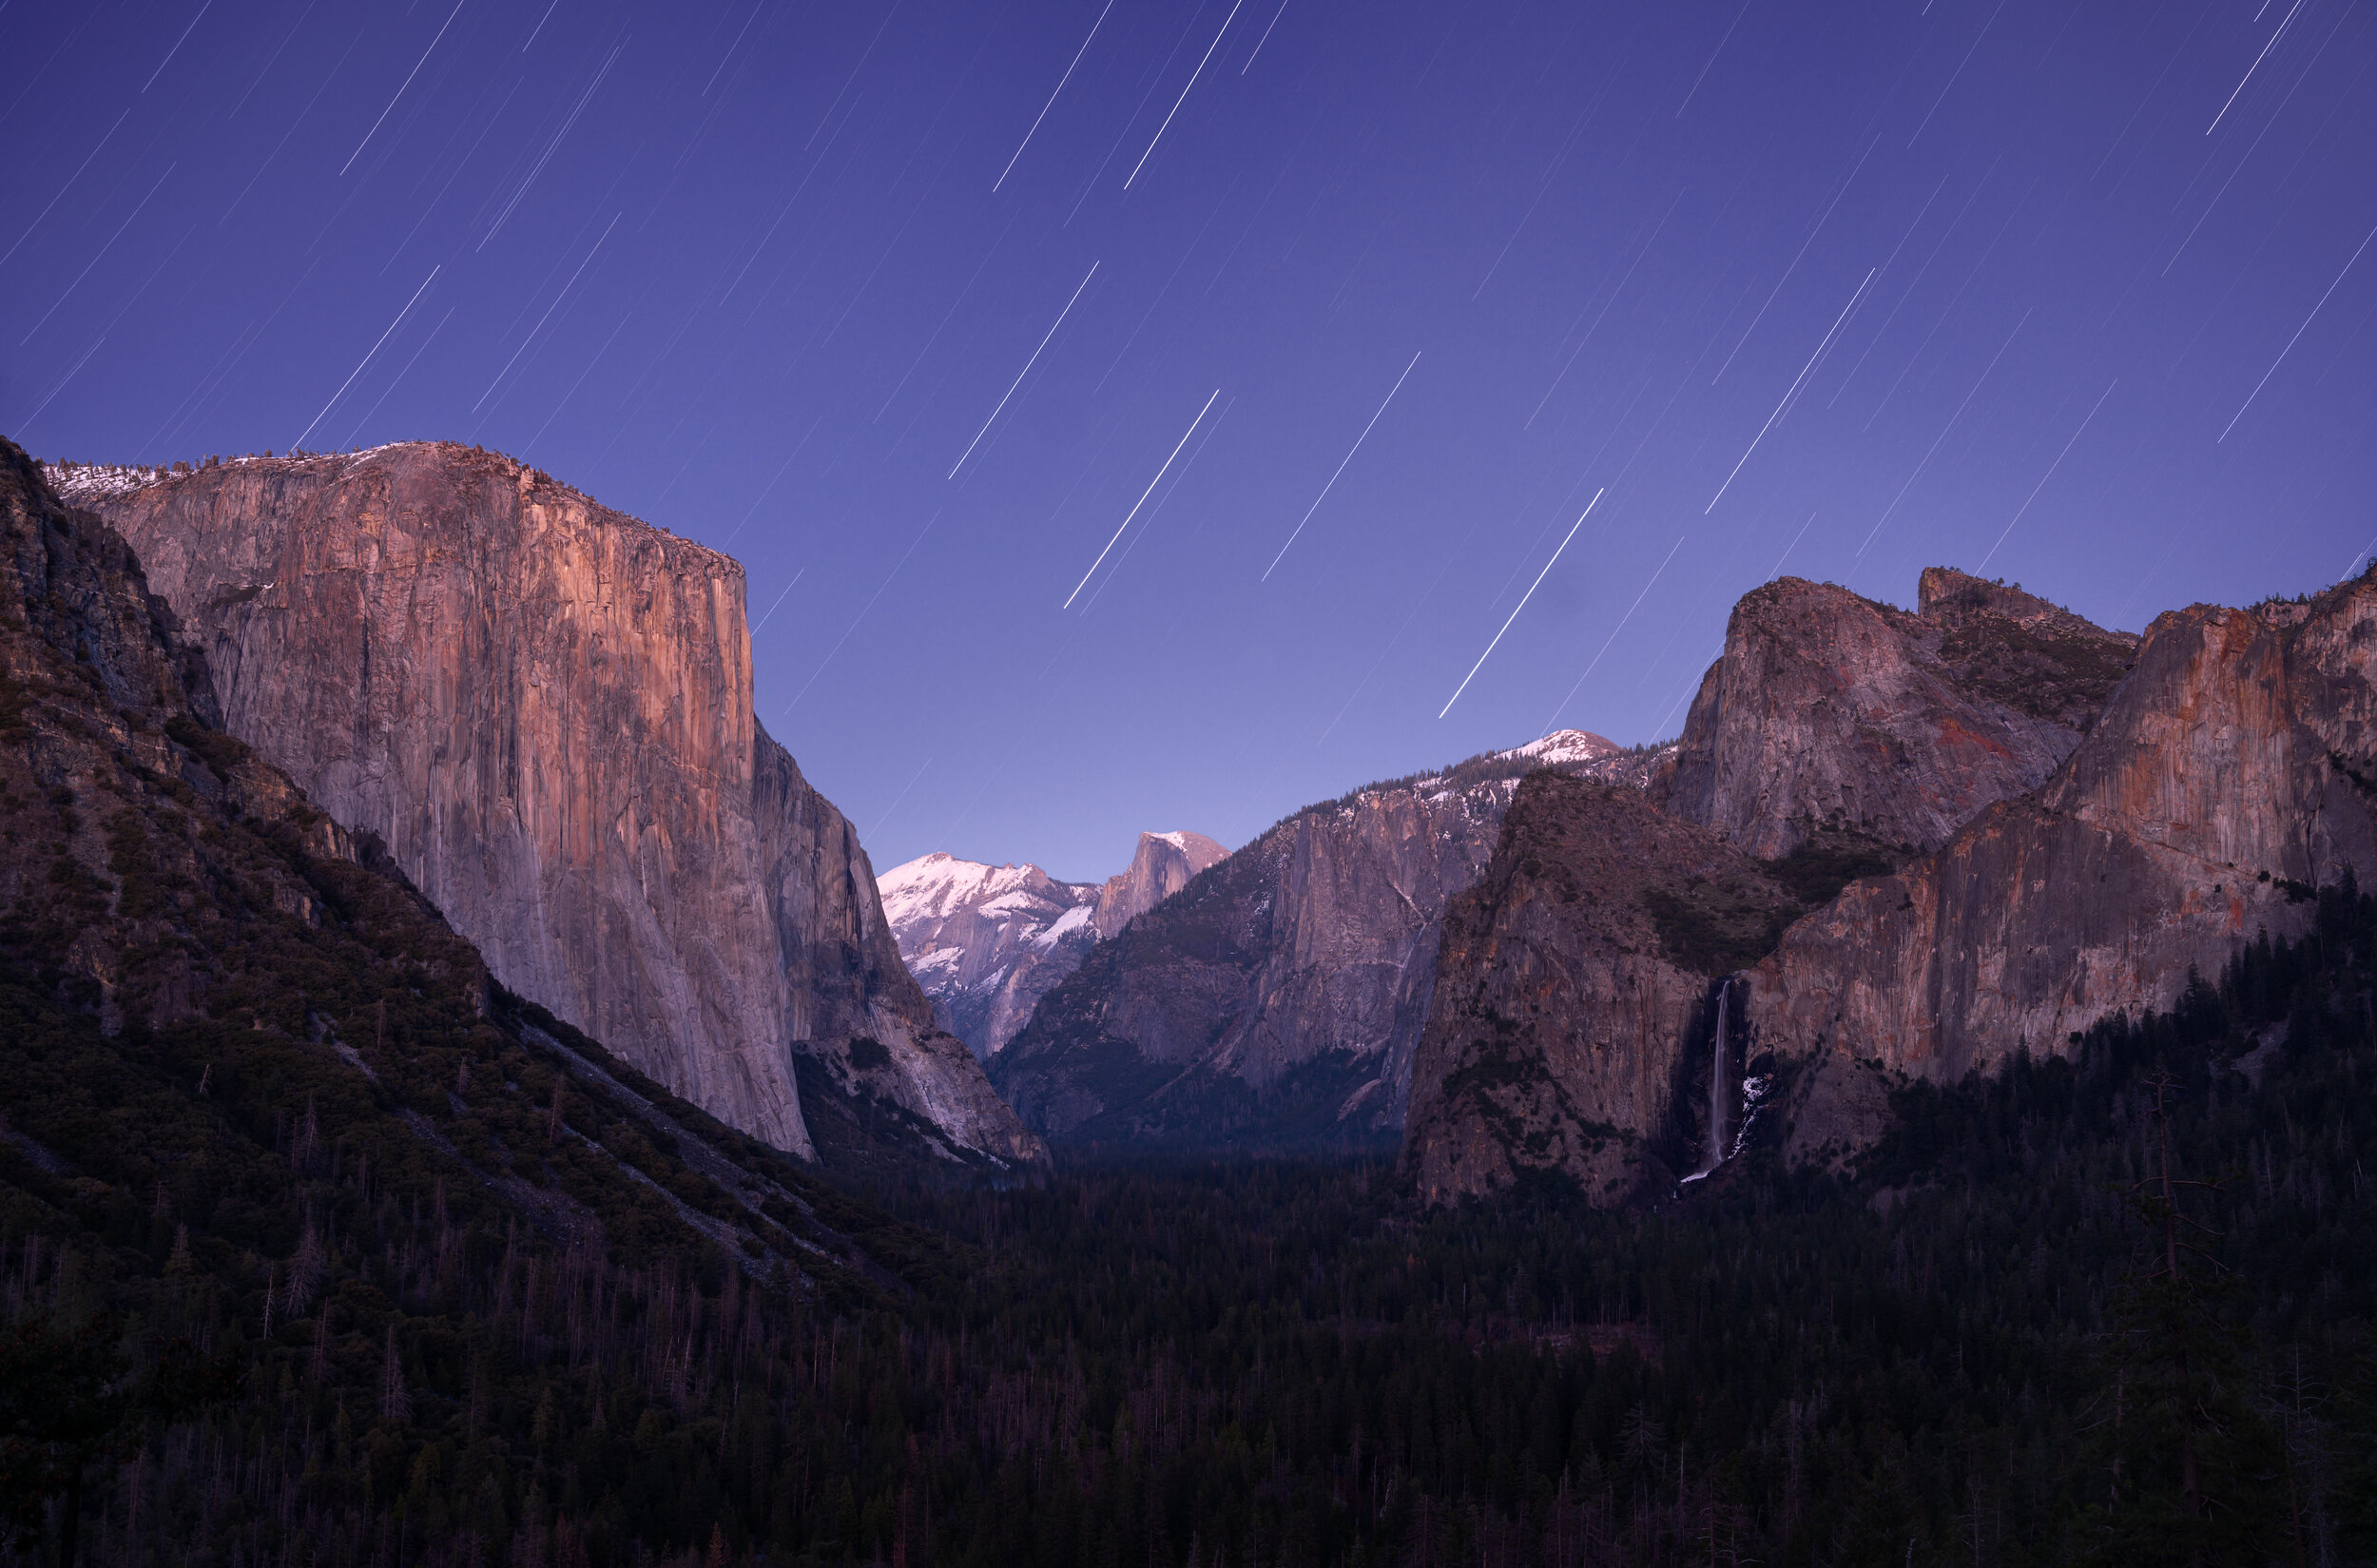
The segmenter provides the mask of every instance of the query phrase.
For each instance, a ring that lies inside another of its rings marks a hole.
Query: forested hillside
[[[1277,1164],[1072,1171],[1029,1189],[911,1190],[865,1239],[905,1280],[805,1294],[771,1289],[716,1254],[549,1243],[396,1161],[247,1110],[241,1145],[253,1181],[233,1223],[195,1219],[178,1190],[39,1172],[21,1139],[8,1165],[7,1303],[20,1324],[115,1307],[137,1355],[174,1333],[244,1370],[235,1394],[179,1417],[129,1423],[88,1489],[86,1531],[106,1561],[1228,1563],[1985,1563],[2353,1560],[2377,1546],[2377,1372],[2366,1312],[2377,1256],[2362,1194],[2377,1053],[2370,1018],[2377,900],[2334,890],[2305,943],[2252,950],[2171,1016],[2097,1032],[2074,1061],[2022,1062],[1997,1082],[1902,1094],[1903,1127],[1854,1178],[1784,1172],[1759,1155],[1655,1212],[1595,1212],[1553,1186],[1495,1205],[1420,1217],[1380,1166]]]

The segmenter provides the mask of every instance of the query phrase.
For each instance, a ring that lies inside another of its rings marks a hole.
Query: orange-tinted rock
[[[794,1078],[796,1051],[929,1120],[950,1143],[1004,1160],[1037,1152],[960,1043],[938,1031],[884,923],[867,858],[848,823],[755,720],[743,571],[733,559],[621,514],[506,458],[452,444],[407,444],[344,456],[242,461],[148,481],[66,484],[126,534],[211,664],[228,729],[276,761],[341,823],[371,830],[509,987],[585,1030],[688,1099],[782,1148],[812,1152]],[[853,1064],[853,1041],[885,1046],[888,1062]]]

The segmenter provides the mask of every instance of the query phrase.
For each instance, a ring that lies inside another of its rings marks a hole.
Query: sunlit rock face
[[[909,968],[933,1002],[937,1017],[982,1060],[995,1056],[1024,1025],[1040,997],[1074,969],[1096,939],[1097,886],[1056,881],[1034,864],[991,865],[935,852],[884,872],[879,882],[885,913]]]
[[[507,986],[596,1036],[678,1093],[780,1148],[815,1154],[796,1079],[795,1054],[814,1058],[833,1084],[895,1101],[930,1127],[924,1139],[957,1158],[1031,1159],[1038,1152],[960,1043],[942,1032],[898,953],[857,833],[755,720],[743,570],[731,558],[617,513],[508,458],[454,444],[402,444],[347,455],[243,460],[171,475],[63,471],[60,487],[124,532],[211,665],[228,729],[281,765],[341,823],[371,830]]]
[[[2041,789],[1986,810],[1940,848],[1891,876],[1851,884],[1830,907],[1796,924],[1749,978],[1751,1019],[1763,1046],[1821,1067],[1808,1091],[1816,1112],[1803,1152],[1826,1143],[1823,1083],[1851,1079],[1845,1064],[1864,1060],[1913,1076],[1943,1080],[1997,1066],[2016,1052],[2063,1053],[2077,1033],[2108,1016],[2169,1007],[2195,971],[2209,978],[2259,933],[2290,939],[2309,929],[2311,888],[2377,874],[2377,581],[2365,576],[2306,602],[2240,610],[2200,606],[2161,615],[2148,630],[2135,667],[2078,747]]]
[[[2037,788],[2072,751],[2135,654],[2136,637],[2105,630],[2027,593],[1942,568],[1923,573],[1917,613],[1868,600],[1837,586],[1784,577],[1747,593],[1732,610],[1723,654],[1709,671],[1690,710],[1672,776],[1657,798],[1670,813],[1717,830],[1752,855],[1783,856],[1824,828],[1856,834],[1887,847],[1935,849],[1987,804]]]
[[[1640,800],[1564,795],[1552,780],[1523,785],[1484,879],[1452,906],[1414,1084],[1403,1162],[1423,1194],[1440,1201],[1494,1191],[1531,1170],[1560,1171],[1615,1202],[1701,1159],[1697,1139],[1721,1118],[1753,1119],[1718,1076],[1759,1062],[1759,1135],[1797,1162],[1851,1162],[1888,1124],[1891,1084],[1994,1071],[2018,1053],[2059,1054],[2099,1020],[2171,1007],[2196,973],[2211,978],[2248,941],[2308,932],[2315,890],[2377,872],[2377,575],[2297,602],[2172,611],[2137,638],[2105,631],[2018,590],[1936,569],[1911,615],[1819,584],[1778,582],[1744,597],[1673,762]],[[1722,974],[1734,1043],[1716,1049],[1710,1000]]]

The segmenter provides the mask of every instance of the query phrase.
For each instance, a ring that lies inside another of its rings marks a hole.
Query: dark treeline
[[[1596,1213],[1549,1187],[1444,1215],[1411,1210],[1385,1165],[1267,1163],[1078,1170],[1026,1187],[891,1191],[835,1217],[874,1261],[807,1291],[692,1245],[558,1244],[388,1159],[368,1166],[295,1113],[261,1121],[242,1210],[193,1229],[168,1187],[63,1207],[21,1145],[0,1152],[0,1300],[30,1366],[78,1326],[107,1324],[127,1379],[177,1338],[242,1381],[176,1414],[128,1407],[83,1489],[82,1550],[90,1562],[551,1565],[759,1561],[1321,1568],[1333,1564],[2343,1563],[2377,1554],[2377,1367],[2367,1315],[2377,1250],[2362,1189],[2377,1126],[2377,902],[2348,889],[2321,895],[2316,933],[2293,946],[2256,945],[2167,1016],[2097,1030],[2069,1059],[2024,1061],[1993,1081],[1900,1094],[1901,1128],[1854,1178],[1789,1172],[1755,1154],[1658,1212]],[[53,1499],[17,1538],[12,1561],[48,1560],[62,1522]]]

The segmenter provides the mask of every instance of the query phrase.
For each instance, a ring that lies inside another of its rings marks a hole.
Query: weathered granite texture
[[[1725,648],[1691,704],[1672,775],[1653,796],[1670,813],[1722,832],[1753,855],[1785,855],[1825,827],[1909,850],[1936,848],[1983,806],[2035,788],[2069,755],[2135,653],[2135,637],[2103,630],[2032,595],[1942,568],[1922,575],[1919,612],[1911,614],[1831,585],[1784,577],[1745,594],[1731,613]]]
[[[1718,834],[1656,811],[1634,790],[1572,779],[1547,769],[1520,783],[1486,873],[1447,908],[1434,999],[1415,1056],[1401,1164],[1424,1201],[1439,1203],[1495,1191],[1528,1171],[1569,1175],[1600,1202],[1664,1191],[1686,1170],[1707,1081],[1713,981],[1662,935],[1653,901],[1684,893],[1751,918],[1790,912],[1797,902],[1760,864]]]
[[[1092,923],[1101,939],[1119,935],[1131,921],[1182,889],[1196,874],[1226,858],[1229,851],[1216,841],[1192,831],[1141,834],[1131,863],[1124,872],[1108,879],[1097,896]]]
[[[1824,1067],[1793,1131],[1793,1152],[1809,1158],[1854,1152],[1856,1116],[1837,1129],[1818,1089],[1860,1059],[1905,1075],[1942,1080],[1995,1067],[2018,1051],[2055,1055],[2098,1019],[2170,1006],[2194,970],[2209,977],[2261,931],[2283,939],[2309,929],[2311,887],[2377,875],[2377,578],[2364,576],[2303,603],[2238,610],[2201,606],[2162,615],[2148,630],[2136,665],[2082,743],[2042,789],[1986,810],[1942,847],[1890,876],[1852,884],[1831,906],[1797,924],[1749,978],[1749,1013],[1762,1047]]]
[[[280,764],[339,823],[371,831],[508,986],[606,1042],[672,1090],[778,1147],[811,1154],[791,1054],[812,1054],[849,1090],[892,1100],[932,1126],[951,1155],[1015,1161],[1039,1153],[960,1044],[941,1032],[896,950],[857,834],[755,720],[742,570],[732,559],[609,510],[509,458],[452,444],[403,444],[348,455],[240,461],[161,477],[61,474],[65,488],[124,532],[211,665],[228,729]]]

